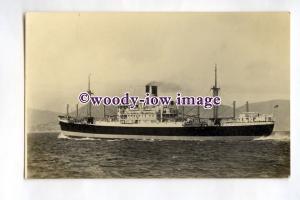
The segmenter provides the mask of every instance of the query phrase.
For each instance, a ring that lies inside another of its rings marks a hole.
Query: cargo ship
[[[61,134],[68,137],[106,138],[143,139],[164,139],[168,140],[179,139],[190,139],[202,137],[252,137],[267,136],[272,133],[274,126],[273,114],[263,114],[256,112],[250,112],[248,102],[246,104],[246,111],[236,116],[235,105],[235,100],[233,103],[233,112],[232,116],[226,117],[219,117],[219,107],[214,105],[212,115],[213,116],[204,118],[199,116],[199,105],[197,115],[192,117],[184,115],[184,106],[180,113],[179,108],[173,102],[168,106],[151,106],[137,105],[133,110],[127,106],[118,106],[117,116],[111,116],[107,117],[104,111],[104,119],[97,119],[92,116],[91,102],[87,107],[87,115],[83,117],[78,117],[78,104],[77,109],[76,116],[70,116],[68,109],[68,104],[66,115],[59,117],[59,122],[61,129]],[[154,96],[158,96],[158,86],[152,83],[145,86],[145,92]],[[215,68],[214,86],[211,88],[213,96],[218,96],[220,89],[217,83],[217,66]],[[90,88],[90,77],[89,80],[87,93],[93,94]]]

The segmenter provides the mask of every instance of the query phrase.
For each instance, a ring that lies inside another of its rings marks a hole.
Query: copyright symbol
[[[84,104],[89,102],[90,100],[90,96],[87,92],[84,92],[80,93],[79,97],[78,97],[80,102]]]

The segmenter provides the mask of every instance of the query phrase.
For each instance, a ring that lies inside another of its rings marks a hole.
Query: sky
[[[237,105],[243,105],[246,101],[253,102],[290,98],[290,43],[290,30],[289,13],[192,13],[92,13],[48,13],[26,13],[25,31],[25,70],[26,106],[32,108],[60,112],[64,112],[66,104],[75,105],[78,101],[78,94],[87,89],[88,74],[91,74],[91,86],[95,95],[104,96],[121,95],[125,92],[143,97],[145,91],[144,86],[152,81],[158,82],[158,94],[174,96],[178,91],[185,95],[204,96],[212,94],[210,90],[214,82],[214,68],[217,63],[218,71],[218,83],[221,88],[220,95],[224,104],[231,104],[232,100],[237,100]]]

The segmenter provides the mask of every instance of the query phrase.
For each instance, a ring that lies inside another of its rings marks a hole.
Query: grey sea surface
[[[290,147],[289,132],[274,133],[270,136],[253,139],[225,139],[211,140],[201,139],[193,141],[175,140],[139,140],[117,139],[98,139],[84,138],[76,139],[64,137],[59,133],[36,133],[27,135],[27,178],[281,178],[288,177],[290,173]]]

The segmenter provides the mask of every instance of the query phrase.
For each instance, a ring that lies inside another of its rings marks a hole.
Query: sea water
[[[36,133],[27,135],[27,177],[30,178],[275,178],[288,177],[290,173],[290,141],[288,132],[278,132],[266,137],[261,137],[253,139],[206,139],[202,139],[190,141],[180,140],[139,140],[117,139],[68,138],[58,133]]]

